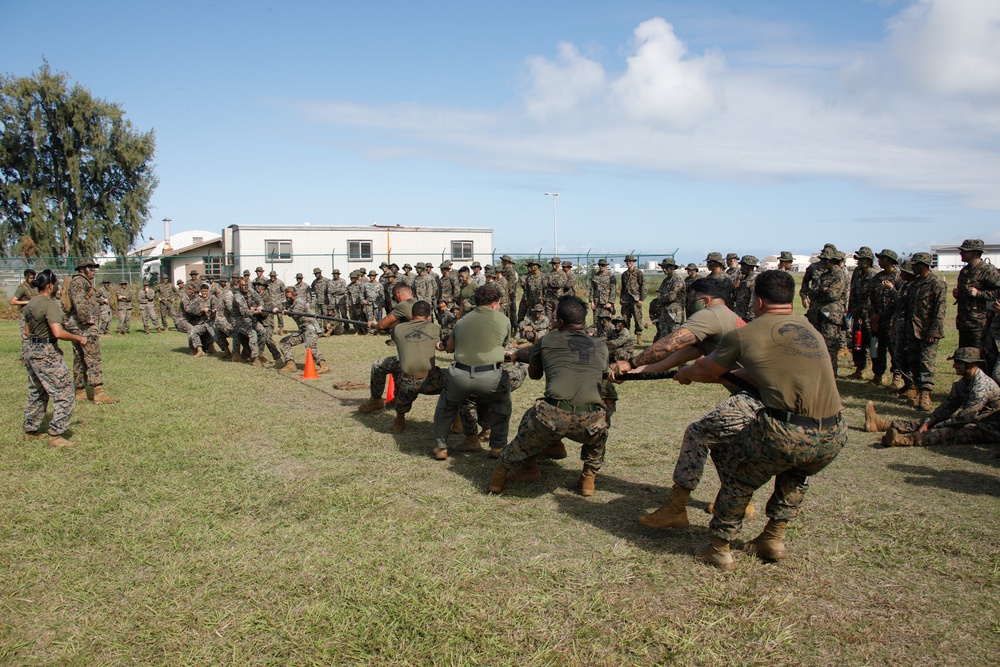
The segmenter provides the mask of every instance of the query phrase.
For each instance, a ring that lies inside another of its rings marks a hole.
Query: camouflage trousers
[[[872,334],[869,326],[867,322],[854,319],[849,343],[855,368],[857,370],[863,370],[868,367],[870,345]],[[861,340],[860,349],[854,344],[858,332],[861,332]]]
[[[215,341],[218,337],[213,326],[207,323],[200,323],[202,324],[192,325],[190,332],[188,333],[189,345],[193,348],[200,348]]]
[[[419,394],[430,395],[439,395],[445,386],[445,375],[440,368],[433,367],[424,378],[410,378],[401,372],[394,374],[395,386],[395,397],[392,406],[397,414],[407,414],[411,409],[413,403]],[[463,418],[463,428],[466,423]]]
[[[318,336],[315,330],[310,324],[299,330],[299,331],[283,337],[280,341],[280,350],[281,360],[284,364],[293,359],[291,348],[295,346],[304,344],[307,348],[312,350],[314,361],[318,363],[325,360],[322,354],[318,349]]]
[[[251,321],[244,320],[234,324],[235,337],[243,344],[249,348],[251,359],[255,359],[261,356],[261,351],[259,335],[255,324]]]
[[[38,431],[44,418],[50,398],[53,405],[53,416],[48,427],[48,434],[55,436],[61,435],[68,429],[75,402],[75,393],[72,380],[60,349],[53,343],[34,343],[28,342],[25,352],[25,358],[28,377],[28,395],[24,413],[23,431],[28,432]]]
[[[447,448],[447,440],[454,418],[460,412],[462,405],[475,397],[482,408],[489,410],[490,449],[501,449],[506,445],[511,413],[510,379],[508,374],[500,368],[482,372],[466,371],[453,365],[445,371],[445,386],[441,393],[435,410],[434,423],[435,448],[443,449]],[[463,433],[467,426],[463,421]]]
[[[103,304],[99,306],[99,334],[109,334],[112,320],[112,311],[110,305]]]
[[[131,326],[132,308],[128,308],[118,307],[117,312],[119,323],[117,329],[117,333],[125,334],[130,332]]]
[[[981,422],[975,423],[936,426],[921,434],[917,432],[923,421],[919,419],[901,419],[892,421],[892,427],[902,433],[914,435],[914,446],[959,445],[1000,444],[1000,426]]]
[[[278,346],[275,342],[274,326],[272,318],[271,323],[267,325],[257,322],[258,341],[261,346],[266,348],[271,353],[273,361],[278,361],[282,359],[282,354]]]
[[[888,326],[881,326],[878,330],[871,335],[877,340],[877,349],[876,354],[872,359],[872,369],[874,374],[879,377],[883,376],[888,369],[894,377],[899,374],[894,350],[892,340]]]
[[[906,387],[912,386],[912,376],[907,348],[907,337],[901,321],[897,327],[895,322],[892,338],[892,344],[893,358],[896,368],[904,380]]]
[[[213,327],[215,336],[214,340],[224,352],[228,352],[230,348],[229,343],[229,339],[234,337],[234,332],[233,328],[225,318],[221,316],[217,316]]]
[[[683,321],[683,317],[680,313],[674,312],[661,312],[657,322],[657,332],[654,339],[654,342],[672,333],[682,326]]]
[[[500,453],[499,461],[506,469],[511,470],[556,444],[565,437],[581,444],[581,458],[585,469],[599,471],[604,462],[609,427],[604,406],[594,406],[593,411],[582,413],[570,412],[549,404],[543,399],[539,399],[524,413],[514,438]]]
[[[170,303],[164,301],[160,301],[157,307],[161,328],[167,329],[167,319],[168,315],[172,320],[174,316]]]
[[[139,308],[141,320],[143,325],[144,332],[149,333],[150,329],[157,329],[157,316],[154,303],[151,302],[146,304],[140,304]]]
[[[25,319],[23,309],[21,307],[19,318],[19,327],[21,338],[21,347],[20,360],[26,364],[26,354],[29,338],[29,337],[26,333]]]
[[[87,344],[83,346],[77,343],[73,343],[73,384],[76,389],[84,389],[88,385],[94,387],[103,385],[102,360],[98,327],[92,326],[82,328],[71,320],[64,326],[68,332],[87,337]]]
[[[835,376],[839,368],[838,359],[839,350],[844,347],[844,331],[839,322],[835,322],[826,317],[821,315],[818,329],[825,341],[828,353],[829,353]]]
[[[807,477],[816,474],[832,462],[846,443],[848,429],[844,418],[839,418],[836,425],[827,429],[806,428],[776,420],[761,410],[742,432],[740,438],[731,446],[712,450],[712,456],[721,480],[721,487],[714,504],[714,514],[709,526],[712,536],[728,541],[734,540],[741,528],[746,508],[754,492],[774,477],[774,490],[766,506],[766,514],[770,519],[788,521],[796,519],[800,505],[808,488]]]
[[[743,430],[764,406],[760,401],[746,393],[740,392],[729,397],[696,421],[691,423],[685,430],[673,476],[674,483],[690,491],[696,489],[701,479],[709,452],[719,448],[734,446],[738,441]]]
[[[913,382],[919,390],[934,390],[934,377],[936,370],[936,361],[939,342],[927,343],[908,332],[906,338],[906,353],[908,357],[908,364]]]
[[[630,329],[630,322],[634,322],[634,330],[637,337],[643,333],[642,310],[636,301],[622,298],[620,302],[621,310],[621,316],[625,319],[624,329]]]
[[[368,320],[363,306],[357,305],[353,305],[351,308],[351,319],[358,321],[363,321],[368,322]],[[368,330],[367,326],[354,325],[357,334],[362,335],[366,334]]]

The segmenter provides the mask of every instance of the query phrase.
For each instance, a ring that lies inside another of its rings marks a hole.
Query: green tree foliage
[[[70,87],[66,73],[53,73],[46,61],[32,77],[0,76],[0,256],[20,255],[29,250],[39,256],[75,257],[113,252],[124,256],[140,233],[149,215],[149,200],[158,182],[152,164],[155,148],[154,132],[137,132],[119,105],[92,97],[89,91],[77,84]]]

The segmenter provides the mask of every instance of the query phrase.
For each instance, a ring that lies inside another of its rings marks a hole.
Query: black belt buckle
[[[52,344],[56,339],[52,338],[34,337],[30,337],[30,342],[34,344]]]
[[[501,364],[497,363],[487,365],[474,367],[459,362],[455,362],[455,365],[458,369],[469,372],[474,373],[484,372],[497,370]]]
[[[840,414],[820,419],[808,417],[789,412],[767,407],[767,412],[771,417],[781,421],[805,428],[822,429],[830,428],[836,425],[840,418]]]

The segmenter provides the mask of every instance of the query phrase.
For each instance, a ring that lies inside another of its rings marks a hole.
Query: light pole
[[[557,193],[547,193],[544,195],[552,197],[553,207],[553,254],[558,255],[557,246],[557,199],[560,195]]]

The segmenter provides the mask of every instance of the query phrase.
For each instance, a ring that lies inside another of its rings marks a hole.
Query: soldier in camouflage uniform
[[[907,348],[907,340],[906,329],[909,322],[912,309],[912,295],[911,286],[914,278],[912,261],[906,258],[899,267],[900,280],[897,284],[898,297],[895,314],[893,319],[892,340],[893,357],[895,364],[900,373],[900,380],[898,384],[894,381],[892,388],[896,390],[898,394],[917,402],[918,393],[913,383]]]
[[[363,302],[364,300],[364,288],[361,276],[356,269],[349,274],[350,283],[347,286],[347,303],[350,310],[350,318],[356,321],[368,321],[365,315]],[[357,335],[365,335],[367,332],[367,327],[360,325],[354,325]]]
[[[143,325],[143,333],[148,335],[151,329],[158,332],[156,318],[155,303],[156,295],[152,284],[142,284],[138,296],[138,302],[141,320]]]
[[[847,275],[838,267],[843,252],[826,250],[819,256],[825,267],[812,282],[808,300],[810,304],[807,316],[808,320],[824,338],[831,361],[835,377],[838,369],[838,354],[844,343],[843,328],[844,312],[849,286]]]
[[[620,315],[610,317],[611,327],[605,327],[605,332],[603,338],[608,349],[609,357],[612,362],[622,361],[626,361],[633,357],[634,343],[631,333],[626,327],[625,318]]]
[[[232,295],[227,278],[223,276],[218,280],[219,291],[214,295],[210,293],[209,299],[210,305],[209,321],[213,332],[215,342],[219,347],[222,358],[227,359],[231,358],[232,354],[229,343],[229,338],[233,337],[233,328],[227,317],[225,301],[228,295],[230,301]]]
[[[62,304],[52,296],[57,284],[56,275],[50,270],[44,270],[33,280],[33,286],[39,290],[24,307],[24,326],[28,332],[28,340],[24,350],[24,360],[28,376],[28,395],[24,411],[23,431],[25,439],[29,441],[47,437],[49,444],[55,447],[68,447],[76,444],[63,437],[70,423],[75,402],[72,380],[56,340],[67,340],[84,347],[89,344],[90,337],[70,333],[63,328],[64,314]],[[46,414],[47,406],[50,399],[53,405],[53,416],[48,425],[48,432],[44,434],[39,430]]]
[[[383,290],[381,286],[377,281],[377,273],[373,268],[368,275],[368,281],[363,283],[362,289],[363,297],[362,304],[365,317],[364,321],[374,321],[378,319],[377,314],[383,307]],[[374,332],[369,331],[368,333],[374,335]]]
[[[309,284],[304,282],[304,275],[301,273],[297,273],[295,277],[296,281],[293,287],[295,288],[298,299],[304,299],[308,304],[310,300],[310,296],[309,292],[310,288]],[[239,291],[238,284],[234,283],[234,292]]]
[[[209,320],[211,313],[211,304],[210,287],[207,282],[203,282],[200,287],[198,293],[184,303],[184,311],[191,328],[188,334],[189,340],[189,346],[195,350],[194,356],[200,357],[205,356],[204,347],[208,346],[209,352],[213,351],[211,346],[216,337],[215,332]]]
[[[26,269],[24,272],[24,280],[17,287],[14,295],[9,302],[13,306],[18,307],[19,315],[19,328],[21,336],[21,350],[20,359],[24,364],[24,354],[28,344],[28,340],[29,336],[25,333],[25,324],[23,314],[24,307],[29,303],[30,299],[37,295],[37,290],[33,284],[37,273],[32,269]]]
[[[508,308],[506,284],[500,281],[503,280],[502,276],[498,276],[491,266],[482,273],[485,277],[486,283],[492,283],[497,285],[501,291],[501,295],[500,307],[502,312],[506,315]]]
[[[917,406],[920,410],[929,412],[932,408],[931,393],[934,387],[938,343],[944,336],[944,321],[946,309],[946,285],[943,279],[931,272],[932,259],[929,253],[919,252],[912,256],[914,278],[910,286],[911,300],[909,322],[905,325],[906,345],[912,377],[918,392]]]
[[[158,330],[165,332],[168,328],[167,320],[168,316],[173,320],[174,304],[177,294],[177,290],[171,285],[169,276],[162,275],[160,284],[156,287],[157,297],[157,308],[159,320]]]
[[[634,321],[634,325],[637,344],[641,344],[643,327],[642,318],[642,306],[647,296],[647,291],[642,270],[635,267],[636,257],[630,254],[625,257],[626,269],[621,276],[619,297],[621,309],[621,315],[624,319],[626,328]]]
[[[311,316],[308,304],[303,300],[298,298],[295,288],[290,286],[285,289],[284,298],[284,311],[299,327],[298,331],[283,337],[280,341],[280,352],[282,364],[280,372],[285,373],[297,372],[297,368],[292,353],[292,347],[303,344],[312,351],[313,357],[318,366],[316,374],[323,374],[328,373],[330,369],[318,347],[318,338],[319,326],[317,320]],[[271,311],[279,311],[276,305]]]
[[[898,255],[890,249],[884,249],[876,255],[881,270],[871,278],[868,303],[871,334],[875,341],[875,354],[872,358],[873,379],[868,383],[873,386],[881,386],[886,369],[890,369],[896,390],[902,386],[902,380],[892,348],[892,332],[898,297],[897,284],[901,281],[898,269]],[[887,362],[891,358],[891,370]]]
[[[470,275],[470,279],[475,285],[480,286],[486,283],[486,278],[481,263],[477,261],[473,261],[470,266],[471,271]]]
[[[110,280],[105,279],[97,290],[97,298],[99,310],[99,335],[110,335],[110,327],[112,319]]]
[[[790,251],[784,250],[779,252],[778,261],[778,269],[787,272],[792,271],[794,261],[794,257]]]
[[[412,307],[410,320],[399,324],[393,328],[391,334],[398,352],[395,363],[391,365],[396,389],[393,404],[396,414],[393,427],[395,432],[401,432],[406,426],[405,418],[418,394],[439,395],[445,385],[445,375],[435,364],[436,345],[441,339],[441,327],[431,320],[430,304],[418,300]],[[385,374],[376,380],[373,366],[373,380],[384,385]]]
[[[518,340],[518,344],[531,343],[537,342],[540,338],[550,331],[551,327],[551,323],[549,319],[545,314],[545,307],[541,304],[537,304],[532,310],[531,314],[520,323],[518,329],[519,333]]]
[[[508,316],[511,324],[512,330],[516,329],[518,323],[517,316],[518,305],[517,296],[517,289],[520,279],[516,269],[514,259],[509,255],[506,254],[501,257],[502,268],[501,272],[506,282],[508,305]]]
[[[952,293],[957,303],[956,325],[959,333],[959,347],[980,346],[990,303],[1000,297],[1000,271],[993,265],[982,260],[984,245],[983,241],[978,239],[967,239],[959,248],[962,260],[966,264],[959,273],[957,284]]]
[[[408,263],[404,263],[401,273],[397,275],[397,282],[406,284],[410,286],[411,290],[416,276],[412,273],[413,267]]]
[[[556,307],[565,287],[565,275],[560,269],[561,259],[557,256],[550,260],[551,272],[544,275],[542,290],[546,316],[552,321]]]
[[[446,341],[459,317],[461,308],[457,304],[453,304],[449,307],[442,299],[438,304],[436,315],[437,324],[441,327],[441,340]]]
[[[725,271],[726,275],[732,280],[735,286],[741,271],[739,264],[740,256],[736,253],[727,253],[725,260],[726,266]]]
[[[196,291],[193,285],[187,284],[182,289],[180,300],[177,308],[174,312],[174,322],[175,328],[186,336],[190,333],[192,326],[188,320],[185,311],[185,305],[196,295]]]
[[[275,362],[280,362],[283,358],[276,341],[275,312],[281,310],[284,304],[284,296],[278,301],[273,300],[271,294],[268,290],[266,281],[260,280],[254,282],[254,291],[257,298],[254,305],[261,309],[256,318],[257,322],[258,340],[262,348],[266,347]]]
[[[310,286],[310,300],[315,314],[325,314],[327,307],[326,301],[327,289],[327,279],[322,276],[322,269],[316,267],[313,271],[314,279]]]
[[[64,327],[69,333],[87,338],[87,342],[85,346],[77,342],[73,342],[73,382],[75,389],[75,401],[87,400],[86,387],[89,383],[93,390],[93,403],[110,404],[118,401],[104,392],[101,354],[99,338],[100,334],[96,321],[98,314],[97,291],[92,283],[99,264],[91,257],[78,261],[75,273],[64,288],[68,290],[71,306]]]
[[[117,329],[117,335],[125,335],[131,333],[131,319],[133,307],[133,296],[131,288],[126,280],[122,280],[115,294],[117,314],[119,321]]]
[[[326,315],[338,317],[348,319],[348,306],[347,283],[341,276],[340,269],[334,269],[332,279],[328,281],[326,297],[327,308]],[[324,326],[327,335],[340,335],[346,332],[346,327],[345,323],[325,321]]]
[[[272,365],[263,357],[258,326],[259,322],[255,322],[255,314],[260,312],[260,306],[252,305],[257,301],[251,296],[252,292],[245,278],[239,281],[238,290],[233,292],[233,317],[230,321],[241,340],[245,340],[250,352],[250,357],[254,366],[261,367],[268,367]],[[238,360],[234,354],[234,361]]]
[[[518,308],[518,320],[523,320],[533,310],[535,305],[542,304],[544,308],[544,284],[545,278],[540,272],[540,263],[533,259],[527,262],[528,273],[520,278],[520,286],[522,290],[522,298]]]
[[[836,383],[821,337],[802,316],[791,313],[796,283],[786,271],[764,271],[756,279],[754,299],[757,316],[753,322],[724,334],[713,353],[678,371],[674,379],[683,384],[691,382],[717,382],[724,372],[741,366],[760,389],[763,405],[732,445],[713,449],[711,453],[722,483],[713,508],[709,543],[697,552],[698,559],[723,570],[736,569],[729,545],[739,532],[753,492],[774,477],[774,491],[767,505],[768,524],[760,535],[745,546],[750,553],[766,561],[778,561],[787,557],[784,535],[787,523],[796,517],[808,485],[806,481],[833,461],[847,441],[847,426],[841,414],[841,402]]]
[[[471,281],[471,275],[469,269],[463,266],[459,269],[458,276],[460,287],[457,298],[459,304],[461,308],[460,317],[474,310],[475,308],[474,294],[478,286]]]
[[[731,310],[735,308],[735,285],[732,279],[725,271],[725,261],[720,252],[710,252],[706,258],[705,262],[709,273],[708,278],[719,281],[728,289],[726,300],[726,304]]]
[[[603,337],[605,323],[610,322],[610,316],[615,313],[614,303],[619,297],[617,280],[615,274],[608,269],[608,261],[602,257],[598,262],[598,270],[591,276],[589,294],[590,308],[594,315],[595,330],[599,337]]]
[[[849,338],[855,370],[847,379],[863,380],[863,373],[868,364],[872,333],[871,324],[871,297],[874,287],[874,280],[877,274],[873,269],[875,257],[872,250],[866,246],[862,246],[854,255],[857,265],[851,275],[849,291],[848,311],[850,312],[852,328]],[[860,346],[856,341],[860,332]]]
[[[685,314],[686,290],[687,284],[683,278],[676,274],[677,264],[673,258],[666,258],[659,263],[665,275],[658,288],[657,306],[658,312],[654,320],[651,303],[650,310],[650,322],[646,323],[649,327],[655,320],[657,331],[654,342],[674,331],[683,323]]]
[[[270,270],[267,283],[267,289],[273,303],[281,303],[284,298],[285,284],[279,279],[276,271]],[[277,321],[277,328],[280,333],[284,333],[284,320],[282,314],[278,313],[276,317]],[[334,278],[339,277],[339,271],[334,270]],[[329,282],[333,282],[332,278]]]
[[[442,274],[439,281],[439,291],[438,300],[444,300],[448,309],[457,301],[458,295],[461,288],[461,284],[457,275],[451,271],[453,266],[449,260],[441,263],[440,268]]]
[[[576,487],[584,497],[595,494],[595,477],[603,464],[608,433],[606,410],[599,389],[608,369],[608,352],[604,342],[585,333],[587,305],[577,297],[568,297],[559,302],[556,315],[561,325],[530,349],[528,373],[532,379],[546,378],[545,394],[525,413],[514,439],[500,452],[498,464],[489,479],[489,492],[500,493],[507,483],[541,478],[542,474],[536,463],[538,456],[559,443],[563,437],[582,443],[581,456],[584,466]]]
[[[429,303],[436,302],[437,298],[437,285],[434,277],[429,275],[426,270],[426,265],[422,261],[415,264],[417,275],[413,282],[412,289],[414,296],[419,300],[427,301]]]
[[[919,446],[997,443],[1000,439],[1000,387],[982,369],[985,360],[980,349],[975,347],[959,348],[948,360],[952,360],[955,373],[960,379],[953,384],[947,398],[926,419],[890,420],[879,417],[875,411],[873,402],[869,401],[866,407],[865,432],[886,432],[882,444],[886,446]]]
[[[818,277],[818,275],[824,271],[826,266],[824,262],[820,259],[819,261],[811,263],[806,267],[800,287],[799,293],[803,307],[808,311],[810,308],[810,293],[814,286],[813,284]],[[837,252],[836,246],[831,243],[826,243],[819,255],[821,258],[823,254],[832,254]]]
[[[752,321],[754,317],[751,301],[752,301],[753,290],[759,264],[757,257],[750,255],[745,255],[739,262],[740,271],[734,282],[735,289],[733,298],[734,304],[734,312],[746,322]]]

